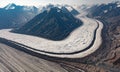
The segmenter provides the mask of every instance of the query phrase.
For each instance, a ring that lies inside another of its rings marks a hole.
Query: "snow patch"
[[[104,13],[107,13],[108,11],[109,10],[104,10]]]
[[[68,6],[69,7],[65,7],[67,8],[70,13],[73,9],[72,7]]]
[[[7,10],[10,9],[15,9],[15,7],[13,6],[11,7],[4,8]]]
[[[119,7],[120,7],[120,3],[119,5],[116,6]]]
[[[62,11],[60,10],[60,9],[56,11],[58,12]]]

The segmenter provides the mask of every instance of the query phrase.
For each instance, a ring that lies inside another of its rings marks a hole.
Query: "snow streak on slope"
[[[101,43],[101,33],[102,27],[103,27],[101,22],[97,21],[96,23],[96,20],[87,18],[88,17],[84,17],[80,19],[84,22],[83,26],[80,27],[73,31],[70,36],[66,39],[61,41],[53,41],[37,37],[33,36],[20,34],[12,33],[7,30],[0,30],[0,37],[3,38],[13,41],[14,41],[21,44],[31,47],[38,50],[54,53],[70,53],[83,50],[84,49],[90,45],[93,40],[94,34],[97,27],[98,27],[98,28],[95,35],[96,35],[96,37],[94,43],[91,47],[91,48],[88,49],[82,52],[74,54],[60,54],[62,55],[56,54],[45,53],[43,52],[33,50],[36,52],[47,55],[51,56],[60,57],[65,58],[63,57],[70,58],[78,58],[86,56],[92,53],[99,48],[99,46]],[[98,26],[99,23],[99,28]]]

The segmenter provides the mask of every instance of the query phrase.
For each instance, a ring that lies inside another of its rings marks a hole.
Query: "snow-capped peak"
[[[7,10],[11,9],[15,9],[16,5],[13,3],[12,3],[8,4],[8,5],[3,8]]]

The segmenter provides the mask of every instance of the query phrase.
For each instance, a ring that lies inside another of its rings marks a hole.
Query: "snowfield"
[[[14,33],[10,32],[11,29],[6,29],[0,30],[0,37],[9,40],[25,45],[35,49],[38,49],[36,50],[35,50],[25,47],[26,48],[33,51],[38,53],[43,54],[50,56],[64,58],[79,58],[84,57],[92,53],[98,49],[101,44],[102,40],[101,36],[101,32],[103,27],[103,24],[101,22],[94,19],[91,19],[86,17],[76,16],[79,18],[83,21],[83,25],[72,32],[65,40],[59,41],[53,41],[49,40],[34,36],[27,35]],[[94,44],[89,48],[85,50],[84,49],[88,47],[92,42]],[[96,29],[96,34],[94,34],[95,32]],[[95,41],[94,39],[95,36]],[[78,53],[73,53],[76,52]],[[74,54],[69,54],[72,53]],[[41,51],[38,51],[39,50]],[[80,51],[82,52],[79,52]]]

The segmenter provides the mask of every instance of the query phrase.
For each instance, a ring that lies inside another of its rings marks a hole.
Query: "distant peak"
[[[8,4],[8,5],[3,8],[7,10],[11,9],[15,9],[16,5],[17,4],[11,3]]]

